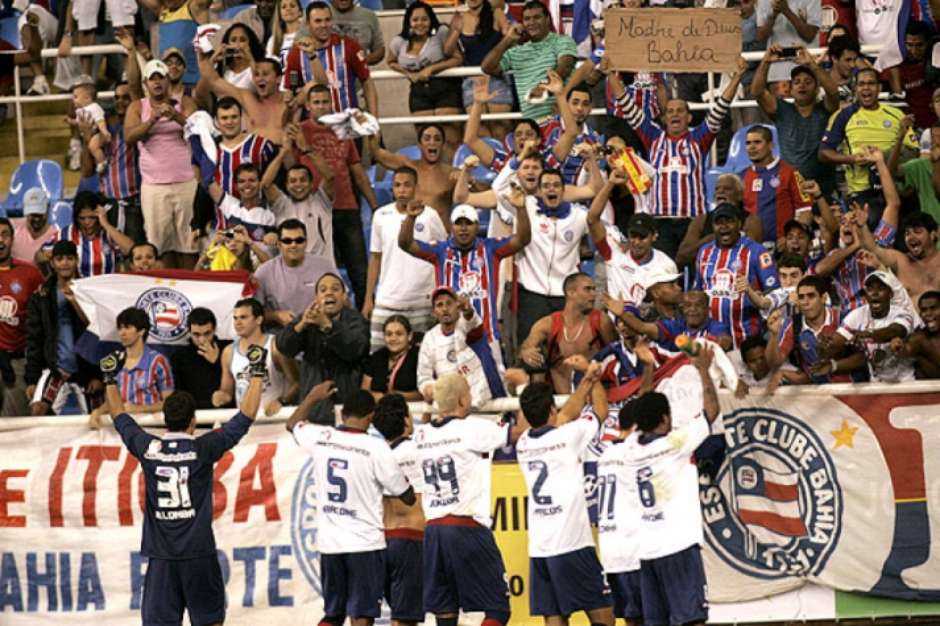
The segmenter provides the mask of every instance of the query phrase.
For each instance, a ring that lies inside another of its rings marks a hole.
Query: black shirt
[[[170,360],[176,390],[188,391],[195,398],[197,409],[209,409],[214,408],[211,402],[212,394],[220,388],[222,372],[222,362],[221,353],[230,342],[216,339],[219,351],[219,359],[213,364],[200,355],[192,341],[176,350],[172,355]]]
[[[371,377],[370,391],[385,393],[389,391],[388,384],[390,375],[389,366],[389,358],[390,354],[388,348],[382,348],[368,357],[362,373]],[[417,369],[420,346],[414,344],[408,351],[403,361],[397,369],[394,380],[394,392],[400,392],[417,391]]]

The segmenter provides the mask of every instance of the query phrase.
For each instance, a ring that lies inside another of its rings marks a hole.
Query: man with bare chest
[[[419,183],[416,192],[417,199],[437,212],[449,233],[451,231],[450,214],[453,191],[456,179],[456,170],[443,158],[444,134],[442,127],[436,124],[428,124],[421,127],[418,134],[418,145],[422,157],[416,161],[401,154],[393,153],[380,146],[380,135],[370,136],[370,150],[376,161],[390,171],[403,166],[411,167],[418,172]]]
[[[520,350],[520,359],[535,373],[548,371],[554,392],[558,394],[571,393],[574,369],[565,362],[568,357],[579,355],[588,360],[600,349],[618,338],[616,330],[609,317],[599,310],[594,308],[595,286],[592,278],[581,272],[576,272],[565,279],[563,286],[565,301],[564,308],[540,319],[535,323]]]
[[[930,214],[925,212],[918,212],[910,215],[903,221],[901,230],[908,252],[906,254],[896,250],[878,247],[872,249],[866,244],[869,249],[876,254],[879,260],[896,274],[910,296],[913,302],[918,303],[920,296],[930,290],[940,290],[940,253],[937,249],[938,234],[938,224]]]
[[[921,379],[940,379],[940,291],[930,290],[923,293],[916,301],[924,326],[907,337],[903,342],[905,356],[914,358],[916,378]]]

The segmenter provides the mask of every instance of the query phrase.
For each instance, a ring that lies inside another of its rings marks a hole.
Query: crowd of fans
[[[61,229],[49,222],[49,200],[39,188],[27,192],[22,223],[0,219],[0,268],[4,269],[0,359],[6,415],[93,411],[101,402],[100,374],[74,349],[89,321],[71,292],[72,280],[115,272],[172,268],[251,272],[255,295],[234,307],[234,343],[219,341],[216,316],[201,307],[189,315],[190,344],[166,356],[146,344],[152,320],[141,310],[126,310],[116,321],[128,357],[117,383],[131,411],[158,411],[173,388],[191,390],[202,409],[238,403],[250,377],[245,351],[253,343],[270,349],[263,405],[268,414],[302,399],[318,382],[334,380],[341,398],[359,388],[432,401],[434,381],[452,371],[467,377],[476,406],[544,378],[558,394],[570,393],[592,361],[601,361],[607,388],[624,386],[650,366],[636,354],[650,344],[660,361],[691,337],[710,340],[727,352],[738,371],[737,394],[789,385],[860,381],[898,382],[940,376],[940,200],[940,95],[932,62],[933,18],[925,9],[906,25],[906,60],[880,73],[858,44],[885,44],[892,31],[860,1],[740,0],[744,49],[765,51],[760,63],[741,62],[713,94],[702,93],[700,75],[630,73],[613,70],[603,48],[603,22],[593,23],[589,54],[554,26],[548,6],[534,0],[516,8],[470,0],[444,25],[431,5],[419,0],[407,6],[400,33],[385,45],[376,14],[349,1],[264,0],[221,22],[225,2],[158,0],[106,3],[108,23],[94,0],[74,0],[59,8],[62,53],[111,31],[127,52],[112,102],[96,98],[102,79],[89,56],[60,58],[56,78],[70,72],[79,190],[72,203],[73,224]],[[377,121],[385,103],[369,71],[382,62],[409,79],[408,107],[417,117],[468,112],[467,123],[419,123],[413,153],[387,150]],[[39,2],[20,6],[25,51],[16,58],[34,71],[33,94],[49,91],[37,51],[56,37]],[[481,66],[483,76],[455,80],[439,73],[460,65]],[[484,112],[521,111],[512,124],[481,119]],[[595,101],[606,103],[607,118],[591,117]],[[759,108],[731,109],[740,98],[756,100]],[[715,146],[728,160],[716,177]],[[327,402],[313,420],[332,421]],[[829,46],[821,57],[808,52],[823,41]],[[708,111],[693,111],[690,102],[705,100]]]

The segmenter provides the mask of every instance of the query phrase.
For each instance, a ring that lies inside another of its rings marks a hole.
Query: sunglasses
[[[280,242],[285,245],[298,244],[303,244],[307,241],[305,237],[298,237],[294,238],[280,238]]]

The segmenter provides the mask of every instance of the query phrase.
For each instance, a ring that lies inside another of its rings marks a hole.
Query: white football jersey
[[[599,424],[593,417],[585,416],[556,428],[548,426],[525,431],[516,444],[517,458],[528,488],[528,540],[530,557],[543,557],[556,556],[594,545],[591,530],[584,487],[583,457],[589,445],[598,434]]]
[[[640,557],[647,560],[674,554],[703,541],[703,522],[699,503],[698,470],[692,459],[693,452],[709,436],[709,422],[700,415],[683,427],[677,428],[644,444],[639,435],[633,434],[621,445],[629,474],[627,479],[635,481],[640,509],[642,537],[655,537],[655,541],[643,541]]]
[[[678,273],[675,262],[666,254],[653,248],[651,258],[643,263],[637,262],[628,251],[621,249],[620,234],[615,227],[607,226],[606,246],[598,249],[604,259],[607,272],[607,292],[614,296],[638,306],[645,300],[649,277],[662,273],[674,274]]]
[[[872,382],[900,382],[913,381],[915,377],[913,360],[894,352],[890,346],[890,342],[878,343],[871,339],[866,339],[861,342],[868,366]],[[909,334],[915,325],[913,312],[892,304],[886,316],[882,318],[874,318],[871,312],[870,305],[866,304],[853,310],[845,316],[837,332],[849,341],[853,340],[857,332],[883,329],[895,324],[902,326]]]
[[[424,481],[420,462],[417,449],[414,441],[411,437],[398,440],[392,447],[392,452],[396,459],[401,470],[415,491],[416,495],[421,495],[424,490]],[[391,496],[400,495],[387,492],[385,495]]]
[[[330,554],[362,552],[384,549],[386,545],[384,531],[382,498],[384,491],[396,496],[408,491],[409,485],[392,451],[384,440],[369,435],[364,431],[342,427],[330,427],[301,422],[293,430],[294,439],[313,458],[314,468],[313,475],[318,508],[318,546],[321,553]]]
[[[510,426],[482,418],[467,417],[463,418],[449,418],[431,423],[416,430],[414,438],[422,468],[425,486],[422,501],[425,518],[429,521],[450,515],[471,517],[485,527],[490,528],[491,472],[492,452],[508,444]]]
[[[596,483],[599,494],[598,501],[598,534],[601,562],[606,573],[617,573],[637,570],[640,566],[640,554],[642,545],[641,530],[641,509],[637,491],[637,485],[635,473],[629,469],[624,456],[624,446],[622,441],[613,441],[606,447],[597,463],[597,474]]]

